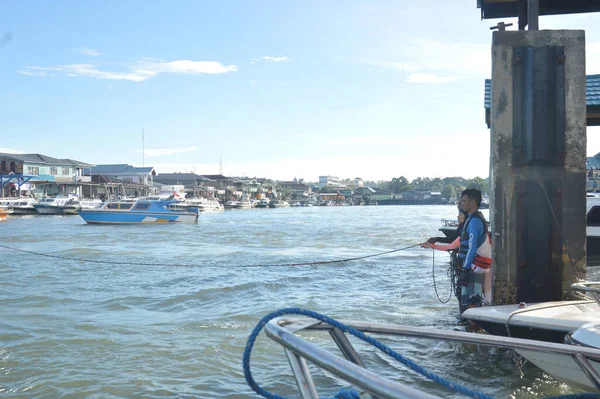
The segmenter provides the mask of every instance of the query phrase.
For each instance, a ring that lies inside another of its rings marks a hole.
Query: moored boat
[[[219,212],[224,211],[223,205],[216,200],[212,199],[200,198],[193,198],[191,199],[187,199],[183,201],[178,201],[169,206],[170,209],[178,211],[188,211],[191,209],[198,209],[199,212]]]
[[[176,211],[168,208],[169,206],[178,201],[172,201],[140,199],[134,202],[130,201],[108,201],[93,209],[82,209],[79,214],[85,222],[89,224],[145,224],[168,223],[196,223],[198,219],[199,213],[197,209],[190,209],[190,211]]]
[[[0,221],[3,221],[7,219],[7,217],[12,211],[1,209],[0,210]]]
[[[52,198],[41,198],[38,203],[33,205],[37,213],[44,215],[73,215],[78,213],[80,209],[79,201],[76,197],[70,196],[60,196]]]

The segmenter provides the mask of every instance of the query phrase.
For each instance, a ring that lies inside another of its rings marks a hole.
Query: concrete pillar
[[[570,298],[570,285],[579,278],[585,278],[585,242],[586,238],[585,195],[586,161],[585,31],[494,31],[492,47],[491,131],[492,149],[492,208],[494,280],[493,303],[497,305],[510,303],[561,300]]]

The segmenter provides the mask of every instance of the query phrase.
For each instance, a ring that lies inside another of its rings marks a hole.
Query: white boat
[[[235,206],[236,209],[251,209],[252,207],[252,205],[250,201],[248,200],[241,200],[243,201],[238,201],[236,205]]]
[[[28,197],[22,197],[22,198],[11,200],[6,206],[12,210],[12,214],[17,215],[25,215],[38,214],[34,206],[36,204],[39,202],[37,199]]]
[[[600,320],[600,307],[594,299],[575,301],[561,301],[527,304],[517,304],[493,306],[488,306],[467,309],[460,317],[472,321],[491,334],[552,342],[563,342],[566,334],[575,330],[588,323]]]
[[[238,201],[234,200],[230,200],[226,202],[224,206],[225,209],[233,209],[237,208],[238,204]]]
[[[600,265],[600,195],[587,194],[589,195],[586,199],[587,231],[586,229],[587,241],[587,265]]]
[[[588,377],[587,373],[579,367],[577,359],[567,354],[547,352],[532,351],[525,349],[518,349],[517,352],[522,356],[548,374],[570,386],[583,389],[590,389],[599,390],[600,388],[594,382],[593,378]],[[592,348],[600,349],[600,324],[596,322],[584,325],[569,335],[564,343]],[[589,360],[590,365],[599,376],[600,374],[600,362],[597,360]]]
[[[271,203],[270,199],[266,198],[263,198],[258,201],[255,206],[257,208],[265,208],[269,207],[270,201]]]
[[[223,205],[217,201],[213,199],[199,198],[194,198],[190,199],[187,199],[181,202],[177,202],[170,206],[170,209],[176,210],[187,211],[194,208],[201,212],[220,212],[224,210]]]
[[[44,215],[73,215],[78,214],[80,209],[79,200],[73,196],[60,196],[52,198],[41,198],[38,203],[33,205],[37,212]]]
[[[525,349],[520,349],[516,351],[522,356],[548,374],[561,381],[571,386],[586,389],[593,389],[600,390],[600,385],[591,374],[580,367],[581,360],[566,354],[550,352],[545,352],[533,351]],[[590,348],[600,349],[600,318],[596,318],[593,322],[582,325],[573,331],[565,335],[564,342],[568,344]],[[572,288],[583,291],[586,291],[594,297],[597,301],[600,300],[600,284],[596,283],[580,283],[572,285]],[[600,359],[593,360],[589,359],[589,366],[593,369],[597,376],[600,376]]]
[[[99,206],[104,202],[99,199],[89,199],[85,198],[87,199],[81,199],[79,200],[80,208],[83,209],[91,209],[99,207]]]
[[[285,208],[290,207],[289,203],[286,201],[280,200],[276,200],[278,201],[271,202],[270,206],[273,208]]]

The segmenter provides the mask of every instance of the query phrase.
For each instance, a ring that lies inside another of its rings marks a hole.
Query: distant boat
[[[149,224],[172,223],[196,223],[200,212],[196,209],[190,209],[190,211],[176,211],[169,209],[169,206],[178,201],[172,201],[140,199],[136,201],[108,201],[104,203],[97,208],[91,209],[82,209],[79,214],[85,222],[89,224]]]
[[[187,199],[183,201],[179,201],[169,206],[169,209],[179,211],[188,211],[195,208],[202,212],[220,212],[224,210],[223,205],[216,200],[212,199],[200,198],[194,198],[190,199]]]
[[[12,210],[13,215],[35,215],[38,213],[33,206],[38,203],[37,199],[29,197],[22,197],[18,198],[15,198],[8,201],[0,202],[0,209],[5,207]]]
[[[35,209],[39,214],[48,215],[73,215],[78,213],[80,209],[79,201],[76,197],[70,196],[59,196],[52,198],[41,198],[38,203],[33,205]]]
[[[4,221],[8,218],[7,217],[12,211],[7,210],[3,209],[0,209],[0,221]]]

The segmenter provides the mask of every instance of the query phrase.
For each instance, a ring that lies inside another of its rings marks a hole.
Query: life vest
[[[467,226],[473,218],[478,218],[483,222],[484,228],[484,233],[483,237],[477,237],[477,246],[476,254],[473,260],[471,269],[477,274],[487,274],[491,269],[492,264],[491,253],[491,236],[488,231],[486,222],[483,216],[479,211],[471,215],[465,223],[463,230],[460,236],[460,244],[459,251],[460,257],[464,262],[469,250],[469,235],[467,232]]]

